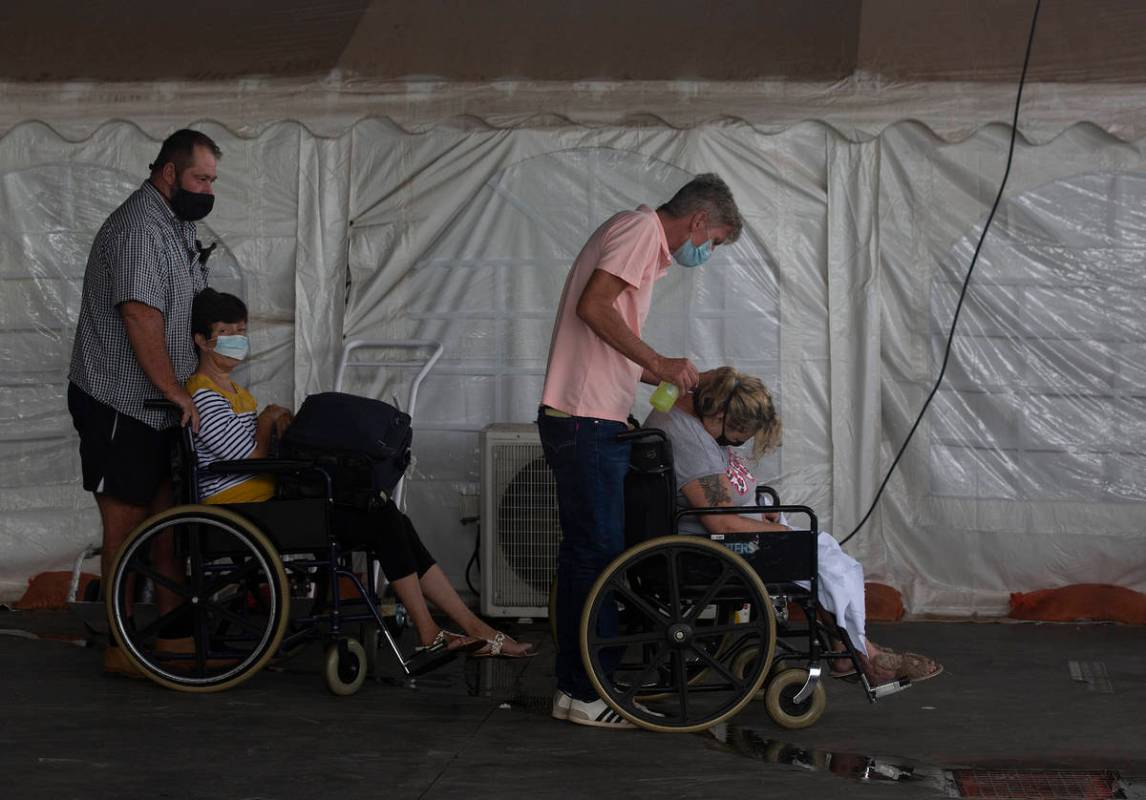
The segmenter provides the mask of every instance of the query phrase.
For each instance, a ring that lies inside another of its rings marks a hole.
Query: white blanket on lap
[[[834,614],[840,627],[847,633],[854,647],[862,653],[867,654],[865,630],[866,611],[863,566],[843,551],[835,538],[827,532],[821,531],[818,535],[818,598],[822,607]],[[807,588],[808,582],[800,582]]]
[[[854,647],[867,656],[865,627],[866,613],[863,565],[844,552],[835,538],[825,530],[818,533],[818,599],[821,606],[834,615],[840,627],[846,632]],[[810,582],[798,580],[797,584],[806,589],[810,587]],[[780,524],[791,525],[785,516],[781,514]]]

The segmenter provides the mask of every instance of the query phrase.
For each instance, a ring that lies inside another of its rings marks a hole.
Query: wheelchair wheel
[[[364,683],[369,670],[366,651],[356,639],[347,637],[327,647],[324,665],[324,679],[329,690],[334,694],[340,696],[354,695]]]
[[[794,699],[809,678],[807,669],[793,668],[784,670],[774,677],[768,684],[764,698],[767,711],[772,720],[782,728],[791,729],[801,729],[811,726],[821,717],[826,707],[827,701],[826,691],[822,682],[817,684],[811,696],[801,703],[796,703]]]
[[[695,685],[703,682],[708,673],[709,668],[704,660],[698,657],[691,657],[686,660],[686,672],[688,684]],[[707,639],[700,644],[709,656],[720,660],[721,654],[727,653],[733,641],[728,633],[723,636]],[[719,603],[707,610],[706,618],[700,622],[711,624],[713,618],[727,622],[734,621],[738,603],[734,609],[729,603]],[[758,653],[760,648],[751,648],[744,650],[738,647],[736,656],[732,661],[733,673],[742,680],[746,672],[735,673],[735,664],[743,659],[745,652]],[[640,692],[637,699],[643,704],[665,699],[666,694],[647,692]],[[756,698],[762,697],[762,689],[757,692]],[[626,622],[622,618],[621,625]]]
[[[132,663],[150,679],[168,688],[190,692],[215,692],[237,686],[267,664],[277,651],[288,623],[289,587],[283,565],[273,545],[253,524],[226,508],[190,505],[172,508],[146,520],[127,537],[116,556],[106,597],[109,625],[115,640]],[[158,613],[157,606],[141,598],[146,583],[173,596],[177,606],[165,614]],[[161,547],[172,551],[179,577],[163,573],[152,552]],[[191,633],[181,638],[160,638],[161,633],[175,629]]]
[[[733,674],[740,678],[744,678],[745,675],[750,674],[754,664],[759,658],[759,650],[756,648],[749,648],[741,651],[732,663],[732,670]],[[754,699],[763,701],[765,692],[764,688],[760,688],[754,695]],[[776,675],[776,666],[775,662],[769,672],[770,677]]]
[[[757,573],[739,555],[701,536],[672,536],[649,540],[621,554],[603,571],[589,593],[581,622],[580,639],[582,659],[595,690],[613,709],[633,723],[654,731],[691,732],[706,729],[733,716],[751,701],[767,676],[775,644],[775,620],[766,590]],[[733,665],[742,652],[754,650],[765,655],[748,664],[741,675],[734,674]],[[756,613],[732,617],[721,610],[746,603]]]

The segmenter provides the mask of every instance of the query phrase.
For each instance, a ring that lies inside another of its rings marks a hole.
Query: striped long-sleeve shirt
[[[247,390],[233,383],[228,391],[197,372],[188,380],[186,387],[199,413],[200,423],[199,433],[194,436],[201,497],[205,503],[230,503],[261,502],[274,496],[274,479],[267,475],[215,475],[206,468],[216,461],[248,458],[256,445],[257,401]]]

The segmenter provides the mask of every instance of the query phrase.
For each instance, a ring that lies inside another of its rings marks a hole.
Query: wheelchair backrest
[[[643,429],[632,434],[644,433],[648,435],[633,437],[629,468],[625,481],[624,494],[626,547],[631,547],[648,539],[675,533],[675,479],[671,444],[662,432],[656,429]]]
[[[198,466],[195,453],[193,435],[189,425],[179,429],[178,442],[172,453],[172,473],[174,482],[175,495],[180,503],[193,504],[199,502],[201,496],[198,475]]]

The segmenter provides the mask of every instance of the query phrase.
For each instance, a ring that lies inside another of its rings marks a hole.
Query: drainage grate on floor
[[[959,798],[993,798],[997,800],[1106,800],[1123,796],[1118,773],[1111,771],[1039,771],[966,769],[952,771]]]
[[[1095,691],[1101,693],[1113,693],[1113,688],[1109,678],[1105,663],[1100,661],[1082,662],[1073,660],[1068,662],[1068,668],[1073,681],[1085,684],[1089,691]]]

